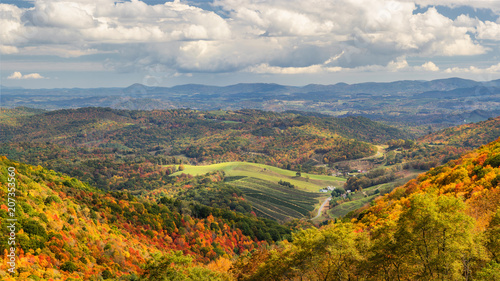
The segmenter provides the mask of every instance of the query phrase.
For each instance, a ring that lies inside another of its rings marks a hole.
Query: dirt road
[[[310,220],[314,220],[318,218],[322,215],[322,211],[324,207],[325,207],[327,203],[328,204],[332,197],[329,197],[326,199],[325,200],[320,207],[318,211],[318,214],[313,218]]]

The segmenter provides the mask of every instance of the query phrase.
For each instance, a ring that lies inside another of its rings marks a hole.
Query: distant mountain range
[[[21,87],[9,87],[1,85],[0,84],[0,88],[1,90],[10,89],[24,89]]]
[[[359,115],[396,124],[415,125],[432,125],[440,127],[480,121],[500,115],[500,79],[486,82],[481,82],[458,78],[449,78],[430,81],[400,81],[384,83],[371,83],[323,85],[312,84],[301,87],[261,83],[245,83],[226,86],[216,86],[189,84],[170,87],[153,87],[137,84],[124,88],[20,89],[2,88],[1,106],[11,108],[21,106],[52,110],[66,108],[95,107],[109,107],[119,109],[140,109],[144,110],[182,108],[188,108],[204,110],[253,108],[274,111],[294,110],[315,112],[334,116]]]
[[[191,84],[179,85],[171,87],[154,87],[136,83],[125,88],[66,88],[44,89],[26,89],[19,87],[12,87],[0,86],[4,90],[14,91],[18,94],[60,94],[99,95],[120,94],[132,96],[147,96],[151,94],[178,95],[191,95],[195,94],[218,95],[230,95],[246,93],[296,94],[301,93],[349,94],[362,93],[378,95],[383,94],[410,94],[441,91],[448,91],[461,88],[470,88],[479,87],[496,88],[500,87],[500,79],[486,82],[481,82],[458,78],[450,78],[429,81],[409,80],[382,83],[372,82],[353,84],[339,83],[331,85],[310,84],[305,86],[290,86],[271,83],[242,83],[225,86],[214,86],[198,84]]]
[[[307,93],[316,93],[321,92],[327,94],[337,93],[340,94],[346,93],[389,94],[399,93],[400,94],[411,94],[428,92],[433,91],[448,91],[460,88],[487,87],[500,87],[500,79],[487,82],[480,82],[458,78],[449,78],[430,81],[412,81],[408,80],[384,83],[377,83],[373,82],[354,84],[339,83],[332,85],[328,85],[310,84],[302,87],[263,83],[243,83],[226,86],[211,86],[196,84],[189,84],[176,86],[168,88],[164,87],[148,87],[141,84],[134,84],[124,89],[125,93],[130,92],[145,91],[149,93],[160,92],[175,94],[209,94],[228,95],[246,93],[263,93],[284,94]]]

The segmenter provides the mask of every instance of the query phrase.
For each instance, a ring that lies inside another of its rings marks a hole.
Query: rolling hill
[[[282,222],[297,219],[308,218],[313,211],[329,196],[329,193],[320,193],[319,189],[325,189],[329,186],[342,187],[346,179],[322,175],[317,175],[302,173],[300,177],[296,175],[296,172],[261,164],[238,162],[227,162],[225,163],[216,164],[205,166],[199,166],[183,165],[183,170],[172,174],[172,176],[177,176],[182,174],[201,175],[217,171],[223,171],[227,184],[235,187],[242,191],[245,197],[252,205],[253,209],[257,215],[277,220]],[[285,185],[280,185],[279,182],[284,182],[290,183],[293,187]]]
[[[194,277],[200,275],[211,280],[226,280],[231,257],[238,253],[243,254],[272,241],[289,237],[291,230],[274,222],[225,210],[184,202],[180,200],[164,197],[157,201],[139,199],[126,192],[106,193],[68,176],[42,168],[15,162],[0,155],[0,170],[5,171],[0,174],[0,196],[6,199],[1,205],[2,228],[0,232],[5,237],[15,237],[15,244],[8,245],[8,239],[1,239],[0,246],[4,253],[0,267],[1,280],[87,280],[104,279],[137,280],[142,275],[147,279],[148,274],[164,260],[175,259],[169,263],[173,275],[177,274],[181,280],[206,280]],[[14,245],[16,256],[15,274],[8,273],[10,257],[6,255]],[[7,228],[7,218],[16,219],[14,232]]]
[[[461,147],[467,147],[471,148],[478,147],[493,141],[500,137],[500,116],[494,118],[490,118],[487,120],[476,123],[465,124],[460,126],[444,129],[420,138],[419,141],[423,143],[438,145],[447,145]]]
[[[66,108],[97,107],[111,107],[117,109],[151,110],[160,109],[189,108],[200,110],[238,110],[247,108],[281,112],[291,110],[317,112],[334,116],[363,116],[401,127],[409,126],[418,126],[414,131],[423,134],[429,125],[439,129],[455,125],[463,124],[463,120],[478,122],[500,115],[498,108],[500,89],[500,80],[481,82],[457,78],[449,78],[430,81],[398,81],[386,83],[368,83],[352,84],[340,83],[333,85],[308,85],[301,87],[260,83],[245,83],[220,87],[216,86],[189,84],[170,87],[151,87],[139,84],[135,84],[125,88],[63,89],[3,89],[1,98],[3,106],[11,108],[19,106],[24,106],[52,110]]]
[[[293,241],[284,243],[271,250],[263,249],[256,252],[250,257],[242,257],[234,265],[233,273],[241,280],[318,280],[332,277],[349,280],[499,280],[500,271],[500,141],[495,141],[444,165],[435,168],[378,199],[372,204],[358,211],[356,215],[327,225],[319,229],[306,229],[294,234]]]
[[[186,164],[207,164],[236,161],[255,162],[293,170],[301,169],[305,172],[326,173],[325,165],[341,160],[361,158],[375,153],[375,147],[367,142],[384,142],[390,139],[406,138],[410,135],[395,128],[360,117],[339,118],[320,116],[305,116],[298,113],[278,113],[253,110],[205,112],[185,109],[162,111],[139,111],[115,110],[107,108],[83,108],[47,112],[31,116],[10,117],[9,122],[0,122],[0,153],[13,159],[35,165],[41,165],[73,176],[104,189],[151,189],[161,187],[162,164],[177,164],[181,161]],[[137,173],[142,177],[129,178],[131,174]]]
[[[285,180],[296,186],[296,189],[303,190],[309,192],[317,192],[327,186],[340,186],[344,184],[345,179],[331,176],[302,173],[300,177],[296,177],[296,172],[262,164],[243,162],[226,162],[224,163],[201,166],[184,165],[184,170],[171,174],[174,176],[182,174],[201,175],[219,170],[224,171],[226,177],[247,177],[256,178],[267,181],[276,183],[280,180]]]

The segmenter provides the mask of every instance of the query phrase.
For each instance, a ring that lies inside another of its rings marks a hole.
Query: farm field
[[[296,172],[262,164],[239,162],[228,162],[202,166],[184,165],[184,170],[176,172],[173,176],[183,174],[200,175],[218,170],[224,171],[227,179],[227,183],[237,187],[242,190],[253,206],[258,215],[283,221],[295,218],[301,219],[309,217],[309,213],[315,214],[323,200],[330,196],[330,192],[320,194],[319,190],[328,186],[343,187],[345,182],[343,178],[321,175],[302,173],[300,178],[296,176]],[[352,200],[344,202],[323,212],[330,218],[339,218],[366,205],[380,195],[388,192],[396,186],[402,185],[419,173],[418,171],[408,171],[404,177],[392,182],[369,187],[352,195]],[[280,180],[287,181],[294,185],[294,189],[279,185]],[[338,200],[340,198],[333,198],[332,201]]]
[[[200,175],[219,170],[224,171],[227,177],[241,176],[246,177],[251,177],[264,180],[275,183],[279,182],[281,180],[287,181],[294,185],[296,189],[297,189],[309,192],[318,192],[319,190],[328,186],[343,186],[345,182],[343,178],[321,175],[317,175],[302,173],[301,177],[296,177],[296,172],[262,164],[242,162],[226,162],[222,163],[202,166],[184,165],[184,170],[171,174],[174,176],[182,174]]]
[[[282,221],[286,221],[292,219],[296,219],[307,218],[316,207],[323,195],[318,193],[307,192],[287,187],[261,179],[250,177],[238,178],[229,182],[228,183],[240,189],[245,195],[247,199],[253,206],[258,215]]]
[[[240,189],[245,195],[247,199],[253,206],[258,215],[282,221],[286,221],[292,219],[297,219],[308,218],[311,212],[314,212],[328,195],[329,197],[329,193],[320,193],[319,190],[328,186],[343,186],[345,180],[341,178],[321,175],[315,175],[304,173],[299,177],[296,176],[296,172],[261,164],[238,162],[229,162],[224,163],[202,166],[185,165],[183,171],[179,171],[173,174],[173,176],[183,174],[199,175],[218,170],[224,171],[226,176],[226,182]],[[277,184],[280,180],[289,182],[295,186],[295,188],[291,188]]]

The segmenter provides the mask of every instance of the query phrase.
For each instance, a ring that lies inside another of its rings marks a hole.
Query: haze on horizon
[[[372,82],[386,82],[398,80],[429,80],[452,77],[458,77],[480,81],[500,79],[500,1],[432,0],[317,0],[313,1],[281,0],[264,1],[252,0],[206,0],[166,2],[158,0],[141,1],[87,0],[52,0],[16,1],[2,0],[0,6],[0,39],[1,85],[9,87],[42,88],[68,88],[125,87],[135,83],[151,86],[169,86],[192,83],[214,85],[259,82],[300,86],[313,83],[323,84]]]

